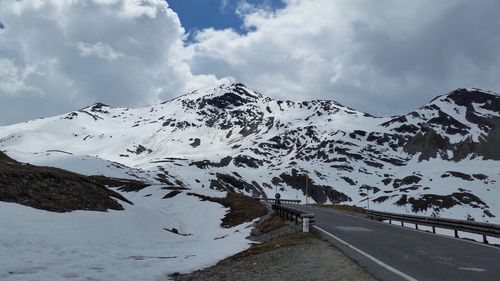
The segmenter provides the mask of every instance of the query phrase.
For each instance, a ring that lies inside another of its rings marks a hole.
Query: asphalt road
[[[450,280],[457,281],[464,280],[491,281],[500,280],[500,248],[467,241],[450,237],[435,235],[425,232],[379,222],[333,210],[324,208],[309,207],[307,211],[315,213],[317,230],[331,242],[375,277],[380,280]],[[294,205],[288,205],[292,207],[304,209],[304,206]]]

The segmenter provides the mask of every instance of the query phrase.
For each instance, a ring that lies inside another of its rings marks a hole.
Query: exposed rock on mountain
[[[500,97],[496,94],[476,89],[460,89],[436,98],[420,108],[405,115],[382,118],[353,110],[334,101],[320,100],[297,102],[272,99],[254,91],[241,84],[232,84],[196,91],[154,106],[134,109],[112,107],[100,103],[66,114],[0,128],[0,148],[25,161],[56,164],[63,167],[67,157],[93,156],[132,169],[126,174],[185,188],[243,192],[250,195],[274,197],[274,192],[280,192],[283,198],[303,199],[306,192],[318,203],[344,203],[366,206],[367,196],[375,209],[398,212],[423,212],[429,215],[443,215],[460,218],[473,217],[479,220],[492,221],[500,212],[500,208],[493,203],[500,199],[498,166],[500,158]],[[469,175],[471,180],[464,180],[451,172]],[[57,150],[69,152],[72,156],[60,153],[42,154]]]

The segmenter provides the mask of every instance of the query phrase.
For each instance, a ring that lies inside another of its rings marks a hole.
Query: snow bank
[[[220,220],[227,210],[217,203],[201,202],[198,198],[181,193],[173,199],[160,199],[167,190],[162,190],[160,186],[152,186],[135,193],[121,193],[128,199],[134,202],[134,206],[124,204],[126,211],[111,211],[107,213],[82,211],[61,214],[48,212],[10,203],[0,202],[0,271],[0,280],[100,280],[167,280],[169,274],[177,272],[188,272],[215,264],[217,261],[248,248],[249,223],[228,229],[220,228]],[[175,227],[181,235],[166,231]]]

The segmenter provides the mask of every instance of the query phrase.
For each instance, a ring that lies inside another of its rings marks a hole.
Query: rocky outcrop
[[[132,204],[132,203],[119,194],[107,188],[107,187],[88,177],[55,168],[34,166],[17,162],[0,151],[0,201],[16,203],[39,209],[56,212],[67,212],[76,210],[107,211],[108,209],[123,210],[123,206],[116,200],[119,199],[121,203]]]

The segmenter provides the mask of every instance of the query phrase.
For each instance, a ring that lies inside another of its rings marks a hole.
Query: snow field
[[[121,193],[136,205],[123,204],[125,211],[110,211],[106,213],[86,211],[76,211],[62,214],[43,211],[16,204],[0,202],[0,269],[0,280],[10,281],[69,280],[168,280],[167,275],[177,272],[188,272],[215,264],[220,260],[250,247],[246,238],[250,232],[249,223],[227,229],[220,227],[220,220],[227,210],[220,205],[205,201],[201,202],[198,198],[181,193],[171,199],[160,199],[169,190],[162,190],[160,186],[150,186],[138,192]],[[181,235],[164,230],[176,228]]]

